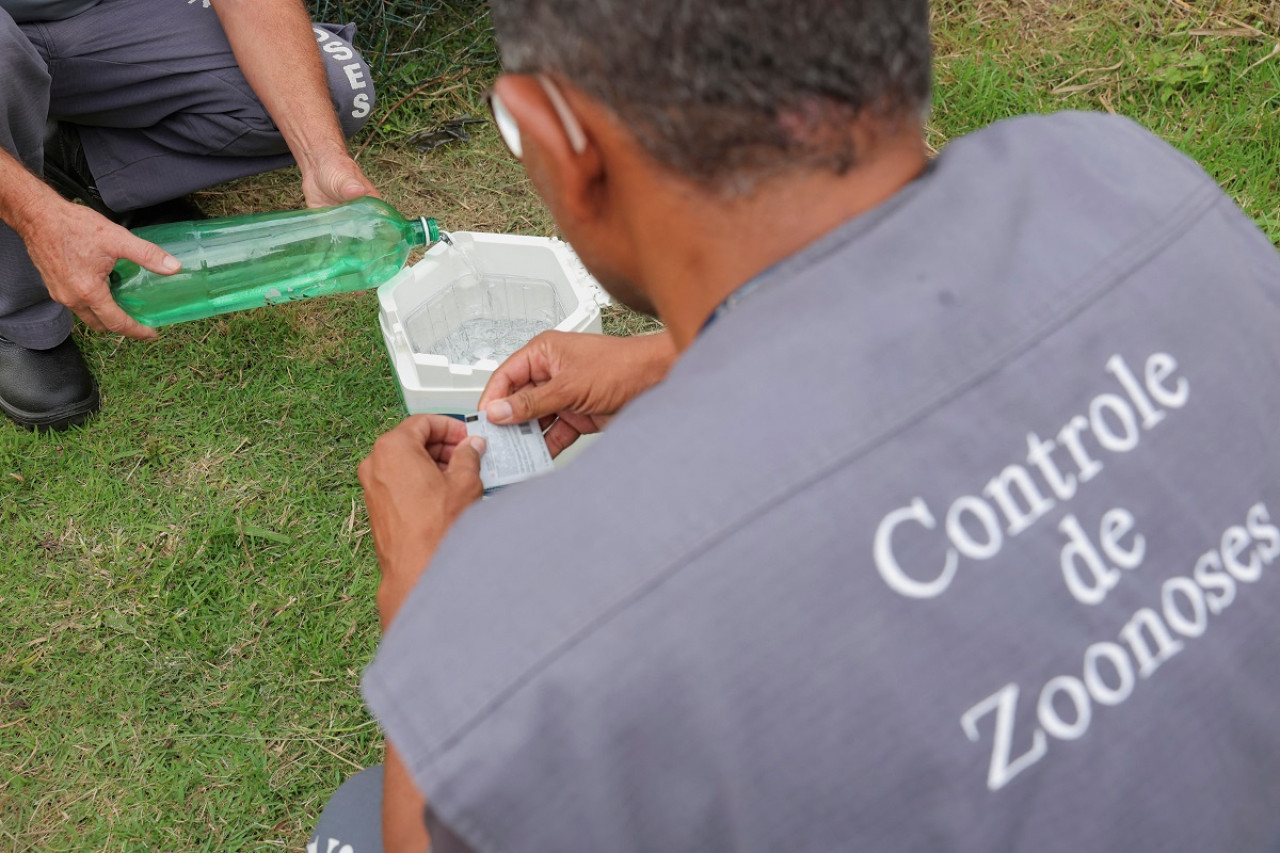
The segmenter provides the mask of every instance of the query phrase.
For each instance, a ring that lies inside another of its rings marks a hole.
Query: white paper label
[[[481,479],[486,491],[523,481],[553,469],[554,465],[537,420],[511,425],[498,425],[490,423],[482,411],[464,417],[468,434],[482,436],[488,444],[481,463]]]

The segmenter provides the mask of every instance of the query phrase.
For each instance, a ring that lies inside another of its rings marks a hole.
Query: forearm
[[[383,829],[383,848],[386,853],[424,853],[430,844],[425,821],[425,800],[418,790],[395,749],[387,743],[384,772],[382,813]]]
[[[32,173],[19,160],[0,148],[0,218],[24,239],[29,239],[30,231],[40,223],[51,221],[48,212],[64,202],[58,194]]]
[[[677,358],[678,352],[671,334],[664,330],[656,333],[636,336],[627,340],[635,346],[634,362],[638,380],[646,389],[662,381]]]
[[[305,173],[328,156],[347,156],[346,144],[333,106],[321,57],[309,16],[301,0],[213,0],[213,5],[243,73],[281,132],[291,152]]]

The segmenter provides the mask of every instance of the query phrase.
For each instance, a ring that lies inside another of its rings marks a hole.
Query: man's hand
[[[663,379],[677,353],[668,333],[622,338],[600,335],[552,331],[540,334],[506,360],[492,375],[478,403],[493,423],[517,423],[537,418],[544,429],[549,450],[554,458],[581,435],[598,432],[626,403]]]
[[[358,474],[363,490],[382,579],[378,594],[378,605],[385,632],[454,520],[484,493],[479,471],[484,442],[477,437],[468,438],[465,425],[456,419],[440,415],[413,415],[379,438],[369,456],[359,465]]]
[[[366,195],[378,196],[376,189],[348,153],[333,103],[307,8],[301,0],[217,0],[212,4],[243,74],[282,134],[301,171],[307,207],[331,206]]]
[[[355,162],[345,151],[335,152],[326,157],[301,161],[303,174],[302,186],[307,206],[312,208],[336,205],[365,196],[381,197],[376,188]]]
[[[108,277],[118,259],[128,259],[156,273],[171,274],[181,269],[179,262],[159,247],[143,240],[86,207],[67,202],[51,196],[40,201],[41,209],[24,211],[28,214],[19,230],[32,260],[42,276],[52,298],[71,309],[91,328],[141,339],[157,338],[156,330],[134,320],[114,302],[108,286]]]

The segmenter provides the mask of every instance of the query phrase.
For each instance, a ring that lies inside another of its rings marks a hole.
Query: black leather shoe
[[[70,337],[50,350],[30,350],[0,337],[0,409],[15,422],[29,429],[59,431],[84,422],[100,409],[100,400],[98,387],[75,342]]]
[[[44,160],[44,180],[67,200],[80,200],[87,206],[119,225],[130,228],[174,222],[195,221],[207,218],[203,211],[192,201],[184,197],[170,200],[134,210],[117,212],[106,205],[96,185],[96,181],[88,165],[78,133],[74,125],[59,123],[45,143]]]

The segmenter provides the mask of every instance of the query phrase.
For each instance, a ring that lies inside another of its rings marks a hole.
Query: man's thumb
[[[490,421],[499,424],[521,423],[555,414],[565,408],[567,401],[559,399],[560,395],[556,394],[554,383],[540,386],[528,386],[505,398],[493,401],[486,406],[486,414]]]
[[[371,195],[370,191],[364,184],[357,180],[353,179],[348,179],[341,187],[339,193],[339,197],[345,200],[349,201]]]
[[[485,439],[479,436],[469,436],[455,447],[449,462],[448,471],[451,476],[461,476],[465,478],[478,480],[480,475],[481,457],[487,446]]]

